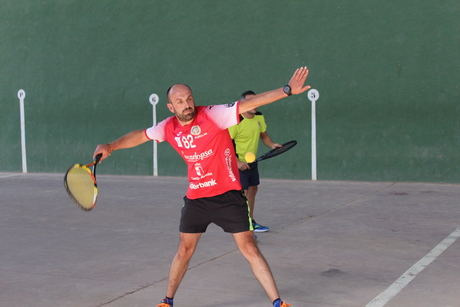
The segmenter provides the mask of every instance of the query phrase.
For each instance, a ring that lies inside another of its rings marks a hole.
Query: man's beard
[[[176,117],[181,121],[183,122],[187,122],[191,120],[195,117],[195,109],[191,108],[188,108],[184,110],[182,114],[180,114],[176,113]],[[193,111],[187,114],[183,114],[187,111],[188,111],[191,110]]]

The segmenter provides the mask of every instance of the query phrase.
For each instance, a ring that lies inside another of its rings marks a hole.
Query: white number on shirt
[[[194,143],[193,145],[194,139],[192,135],[186,135],[188,136],[176,137],[175,137],[178,147],[183,148],[181,147],[185,147],[187,149],[191,148],[195,148],[196,146]]]

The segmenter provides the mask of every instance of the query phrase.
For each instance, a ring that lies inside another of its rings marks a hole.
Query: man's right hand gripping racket
[[[102,157],[102,154],[98,154],[93,162],[85,165],[79,164],[75,164],[68,169],[64,178],[64,185],[69,195],[82,210],[89,211],[95,207],[98,193],[96,178],[96,167]]]

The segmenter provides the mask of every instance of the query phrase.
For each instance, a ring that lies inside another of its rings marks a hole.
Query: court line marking
[[[3,178],[7,178],[12,177],[19,176],[22,174],[0,174],[0,179]]]
[[[380,307],[384,306],[392,299],[405,287],[422,271],[454,243],[460,236],[460,226],[450,234],[437,245],[427,254],[404,273],[391,285],[384,291],[377,296],[371,301],[365,307]]]

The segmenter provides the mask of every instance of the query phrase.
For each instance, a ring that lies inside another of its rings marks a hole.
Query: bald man
[[[102,160],[108,157],[113,151],[137,146],[151,140],[160,142],[167,141],[184,160],[188,168],[188,189],[185,196],[179,228],[179,243],[177,251],[170,268],[166,297],[156,307],[173,307],[174,296],[188,268],[188,264],[196,249],[198,242],[210,223],[216,224],[226,232],[232,234],[238,248],[249,264],[255,277],[260,283],[274,307],[283,307],[292,306],[282,301],[269,266],[254,240],[252,223],[249,215],[247,201],[242,191],[234,148],[227,129],[238,123],[240,114],[285,98],[293,94],[301,94],[311,87],[305,84],[308,77],[308,69],[304,67],[297,68],[288,83],[282,87],[253,96],[244,100],[222,105],[196,106],[191,87],[184,84],[175,84],[167,90],[167,107],[174,115],[165,119],[155,126],[145,129],[133,131],[108,144],[99,144],[92,155],[102,154]]]

